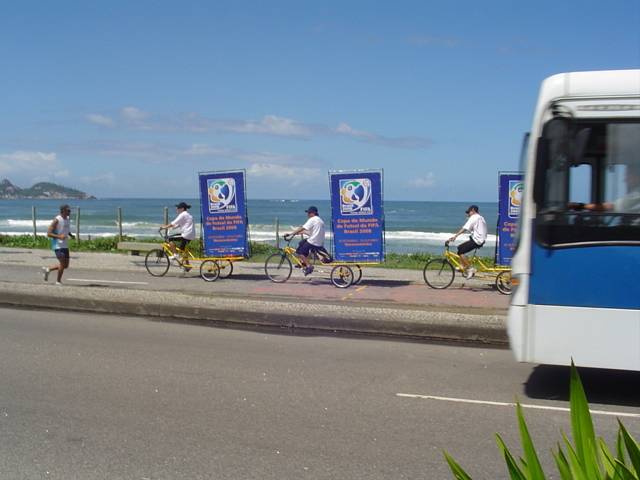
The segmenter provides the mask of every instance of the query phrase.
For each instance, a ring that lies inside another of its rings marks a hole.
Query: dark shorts
[[[175,245],[182,250],[184,250],[186,246],[191,240],[183,238],[181,235],[173,235],[168,238],[169,241],[172,241],[177,244]]]
[[[460,256],[460,254],[465,254],[475,249],[481,248],[484,244],[478,244],[470,238],[470,239],[463,243],[458,246],[458,248],[457,252]]]
[[[55,249],[55,254],[58,260],[62,261],[63,260],[69,260],[70,256],[69,249],[67,248],[62,248],[58,249]]]
[[[299,244],[296,250],[296,253],[300,255],[309,256],[309,254],[313,251],[318,251],[318,250],[323,247],[318,247],[311,244],[305,239],[303,239]]]

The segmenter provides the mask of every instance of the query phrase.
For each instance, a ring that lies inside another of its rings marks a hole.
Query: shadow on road
[[[640,372],[587,368],[578,368],[589,403],[593,403],[624,406],[640,407]],[[569,367],[551,366],[538,366],[533,371],[525,384],[525,394],[531,398],[569,401]]]

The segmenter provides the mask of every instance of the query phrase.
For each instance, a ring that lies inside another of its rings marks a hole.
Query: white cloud
[[[430,146],[432,142],[428,138],[414,136],[412,137],[388,137],[365,131],[356,129],[343,122],[338,125],[333,131],[335,134],[353,138],[359,141],[390,147],[400,148],[417,149],[426,148]]]
[[[0,154],[0,174],[4,175],[12,173],[50,172],[52,173],[60,167],[58,162],[56,153],[50,152],[26,151],[14,151],[16,152],[5,154]]]
[[[130,123],[135,124],[139,124],[146,120],[149,116],[149,114],[137,108],[138,107],[129,106],[121,109],[120,114],[124,120]]]
[[[418,136],[390,137],[355,128],[344,122],[339,123],[337,127],[330,127],[326,125],[307,123],[276,115],[266,115],[257,120],[217,119],[207,118],[193,112],[172,117],[158,117],[133,106],[128,106],[120,109],[120,117],[125,126],[138,130],[165,132],[218,133],[230,133],[254,135],[266,135],[308,140],[313,137],[333,137],[338,136],[350,138],[357,141],[396,148],[421,149],[430,147],[432,143],[430,139]],[[116,122],[107,115],[91,114],[86,117],[92,123],[107,126],[115,126]]]
[[[263,164],[286,165],[298,168],[307,168],[325,165],[325,161],[313,156],[277,153],[266,151],[252,151],[202,144],[194,144],[184,147],[142,142],[120,142],[102,141],[77,144],[67,144],[64,149],[71,152],[112,157],[117,157],[127,160],[138,160],[152,164],[173,163],[179,160],[183,161],[190,160],[201,162],[203,160],[230,161],[241,162],[245,164]]]
[[[116,175],[112,172],[106,172],[91,176],[81,176],[77,178],[78,183],[85,185],[98,185],[103,186],[104,184],[113,185],[116,183]]]
[[[408,181],[409,185],[416,188],[430,188],[435,186],[436,182],[435,176],[433,172],[429,172],[429,173],[423,176],[413,178]]]
[[[91,123],[101,126],[111,128],[115,126],[115,123],[113,119],[107,116],[99,114],[88,114],[85,118]]]
[[[268,115],[263,117],[260,121],[252,121],[230,122],[226,123],[220,122],[218,124],[220,130],[239,133],[253,133],[279,136],[306,137],[312,135],[309,127],[294,120],[273,115]]]
[[[335,128],[336,133],[343,135],[354,137],[367,139],[371,139],[375,137],[374,135],[368,132],[354,129],[349,125],[345,123],[340,123],[336,129]]]
[[[285,179],[288,185],[297,186],[311,182],[322,175],[321,169],[317,168],[302,167],[294,165],[281,165],[265,163],[253,163],[247,170],[247,175],[254,177],[276,179]]]

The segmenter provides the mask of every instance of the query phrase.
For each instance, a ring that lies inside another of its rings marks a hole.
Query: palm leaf
[[[573,477],[571,473],[571,469],[568,461],[561,448],[558,443],[558,449],[557,453],[552,452],[554,459],[562,480],[573,480]]]
[[[522,446],[526,462],[527,476],[528,480],[544,480],[545,476],[538,457],[529,432],[526,423],[521,405],[517,403],[516,407],[519,426],[521,436]]]
[[[573,480],[594,480],[600,477],[588,477],[584,470],[577,453],[575,449],[571,444],[565,434],[563,432],[562,436],[567,448],[567,452],[569,463],[571,469],[572,475]]]
[[[608,447],[603,439],[599,437],[598,443],[602,457],[605,470],[607,478],[616,479],[616,469],[615,458]]]
[[[638,477],[623,463],[616,459],[617,472],[620,476],[617,478],[621,478],[624,480],[638,480]]]
[[[498,433],[496,435],[497,443],[503,454],[511,480],[529,480],[525,474],[518,465],[515,459]]]
[[[626,429],[622,423],[618,420],[619,425],[619,429],[624,441],[624,443],[632,465],[635,472],[636,476],[640,475],[640,449],[636,441],[631,437]]]
[[[447,462],[456,480],[472,480],[471,478],[457,462],[444,450],[444,455]]]
[[[576,368],[572,359],[570,374],[570,410],[573,440],[574,440],[577,457],[582,468],[589,479],[599,478],[600,474],[599,457],[596,447],[596,440],[592,420],[583,386]]]

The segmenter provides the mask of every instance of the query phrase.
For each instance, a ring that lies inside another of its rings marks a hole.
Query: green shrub
[[[553,454],[560,479],[565,480],[640,480],[640,449],[637,442],[632,438],[622,423],[618,420],[619,427],[614,455],[602,438],[596,438],[586,396],[578,373],[572,360],[570,376],[570,411],[572,430],[573,446],[563,432],[562,441],[566,449],[566,454],[560,443]],[[519,426],[524,457],[516,460],[500,436],[496,434],[498,446],[504,457],[509,476],[513,480],[545,480],[545,476],[526,424],[521,405],[517,403],[517,418]],[[471,478],[457,462],[445,451],[444,456],[455,478],[459,480],[470,480]]]

